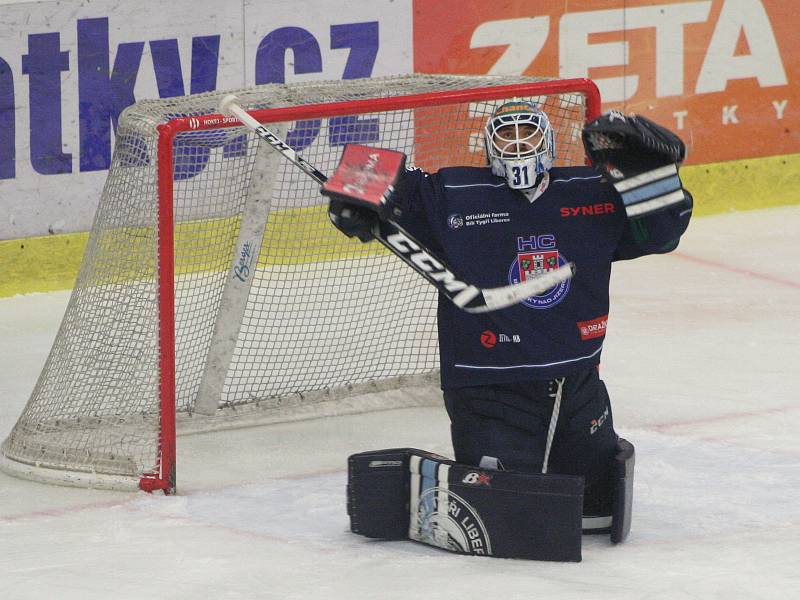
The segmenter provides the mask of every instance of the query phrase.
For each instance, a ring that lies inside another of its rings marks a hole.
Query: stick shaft
[[[441,293],[460,308],[471,313],[483,313],[512,306],[531,296],[540,294],[553,285],[538,285],[535,279],[499,288],[481,289],[459,278],[445,261],[427,248],[422,243],[392,220],[381,220],[373,231],[373,237],[423,277]],[[247,128],[321,185],[327,181],[327,176],[310,164],[284,141],[260,123],[242,108],[235,96],[229,95],[220,102],[220,112],[236,116]],[[572,265],[562,274],[558,274],[559,280],[565,280],[572,276]]]

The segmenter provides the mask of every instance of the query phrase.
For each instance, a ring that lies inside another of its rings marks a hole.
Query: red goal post
[[[136,104],[123,115],[117,135],[115,156],[73,297],[48,362],[20,420],[3,446],[1,467],[18,475],[62,484],[175,492],[177,413],[208,424],[227,409],[244,414],[251,405],[277,411],[335,397],[335,390],[382,389],[376,382],[430,373],[436,367],[435,296],[424,281],[389,254],[343,239],[328,223],[316,185],[241,127],[239,120],[212,111],[223,92]],[[410,165],[432,170],[455,164],[486,164],[476,135],[492,108],[505,100],[524,98],[540,101],[560,134],[561,165],[584,161],[579,133],[582,123],[600,115],[600,96],[596,85],[588,79],[542,80],[520,77],[413,75],[381,79],[266,86],[236,92],[251,115],[277,133],[319,170],[332,170],[344,142],[381,144],[408,153]],[[102,337],[109,347],[124,345],[125,360],[108,365],[98,353],[76,357],[68,321]],[[384,278],[398,282],[404,297],[391,301],[371,296],[374,282]],[[341,321],[335,309],[346,304],[353,320]],[[96,307],[93,296],[103,296],[103,311]],[[143,330],[149,332],[133,342],[127,339]],[[88,363],[92,377],[78,376]],[[107,314],[122,315],[111,326]],[[95,404],[99,394],[109,406]],[[127,126],[141,128],[128,135]]]

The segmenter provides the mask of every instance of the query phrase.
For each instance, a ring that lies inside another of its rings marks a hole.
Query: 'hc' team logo
[[[548,234],[517,237],[517,256],[511,265],[508,276],[509,283],[514,284],[526,281],[566,265],[568,261],[561,255],[556,247],[555,236]],[[529,297],[521,303],[525,306],[536,309],[546,309],[556,305],[565,298],[570,288],[570,279],[560,283],[541,295]]]

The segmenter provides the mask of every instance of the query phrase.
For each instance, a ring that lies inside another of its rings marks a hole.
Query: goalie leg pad
[[[610,534],[611,541],[616,544],[624,541],[630,532],[632,512],[633,480],[635,457],[633,444],[620,437],[617,442],[608,478],[589,486],[584,504],[583,534]],[[587,511],[587,501],[589,506]]]
[[[610,536],[612,542],[616,544],[624,541],[630,532],[632,515],[633,483],[633,477],[635,461],[635,453],[634,446],[626,440],[620,438],[618,442],[617,451],[614,461],[614,495],[612,521]]]
[[[510,558],[577,562],[581,560],[581,518],[583,498],[583,478],[578,476],[532,474],[485,470],[453,462],[436,455],[415,449],[370,452],[352,456],[349,462],[348,508],[351,520],[351,530],[362,535],[392,539],[406,538],[459,553]],[[402,487],[404,492],[398,497],[397,492]]]
[[[409,449],[388,449],[362,453],[350,456],[348,462],[347,508],[352,532],[368,537],[392,540],[407,539],[409,527],[408,496],[408,479]]]

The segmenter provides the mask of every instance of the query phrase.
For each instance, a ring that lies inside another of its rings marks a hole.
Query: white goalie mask
[[[546,114],[535,104],[525,101],[513,101],[504,104],[498,108],[488,120],[485,129],[485,142],[488,159],[494,174],[505,178],[512,189],[526,189],[535,186],[540,176],[552,168],[555,157],[555,142],[553,129]]]

